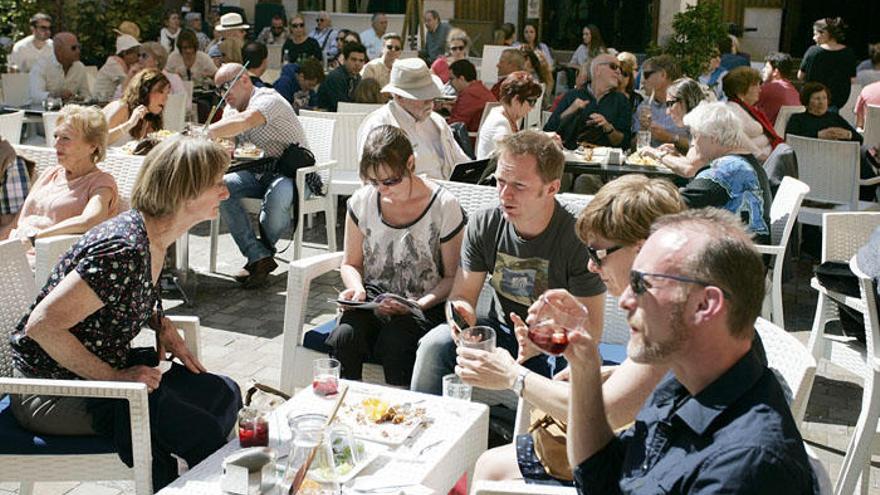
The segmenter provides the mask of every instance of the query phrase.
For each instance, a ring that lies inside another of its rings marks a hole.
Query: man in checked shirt
[[[15,150],[9,142],[0,137],[0,239],[7,238],[17,215],[24,203],[34,178],[34,169],[33,164],[16,156]]]

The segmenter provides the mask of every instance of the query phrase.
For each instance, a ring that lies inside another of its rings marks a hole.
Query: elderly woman
[[[476,158],[481,159],[489,158],[496,148],[496,143],[508,135],[518,132],[520,122],[538,102],[541,95],[541,86],[531,75],[523,71],[517,71],[508,75],[503,81],[500,91],[500,99],[501,105],[492,108],[478,131],[477,141]]]
[[[849,98],[851,90],[851,78],[856,77],[856,68],[858,61],[852,49],[842,43],[845,38],[846,25],[840,17],[819,19],[813,25],[813,39],[816,44],[810,47],[804,55],[797,75],[800,80],[808,82],[818,82],[823,84],[828,88],[830,105],[837,109],[843,108]]]
[[[61,110],[55,131],[55,143],[58,165],[50,168],[42,173],[33,185],[20,211],[10,238],[19,238],[32,248],[37,238],[63,234],[81,234],[116,214],[118,207],[117,185],[113,177],[99,169],[97,164],[104,159],[107,143],[107,125],[102,114],[95,108],[68,104]]]
[[[146,42],[141,45],[140,61],[143,67],[147,69],[156,69],[162,72],[169,81],[171,89],[171,94],[181,94],[186,93],[186,88],[180,75],[167,70],[168,52],[159,42]]]
[[[157,491],[177,476],[177,461],[172,455],[180,457],[192,467],[225,444],[241,403],[239,388],[229,379],[210,374],[188,350],[174,326],[163,314],[158,281],[167,247],[197,223],[216,217],[220,202],[229,196],[222,177],[229,163],[228,153],[211,142],[179,136],[160,143],[146,158],[134,188],[131,209],[88,231],[59,261],[29,312],[23,316],[10,338],[16,376],[46,379],[78,379],[145,383],[149,393],[153,466],[153,486]],[[12,396],[12,413],[23,427],[44,435],[104,435],[112,438],[124,463],[132,464],[127,402],[115,400],[33,395]],[[131,349],[131,341],[147,323],[156,331],[158,352]],[[174,363],[164,375],[157,366],[159,359],[179,358],[184,366]]]
[[[366,139],[360,165],[360,177],[367,185],[359,190],[349,199],[345,230],[345,245],[341,273],[346,289],[339,294],[339,299],[358,302],[370,300],[380,302],[375,310],[347,309],[327,341],[342,364],[342,376],[351,379],[361,379],[363,362],[371,356],[383,365],[386,381],[391,385],[409,386],[419,339],[429,330],[444,320],[443,304],[450,291],[458,263],[465,219],[463,210],[453,195],[438,184],[414,174],[415,162],[412,146],[403,130],[395,126],[383,125],[372,130]],[[424,316],[413,314],[411,308],[393,299],[376,297],[387,292],[408,299]]]
[[[650,157],[674,171],[677,175],[687,178],[693,177],[706,163],[697,159],[693,152],[693,148],[689,146],[690,142],[687,138],[680,138],[674,143],[665,143],[657,148],[648,147],[639,150],[642,155]],[[699,83],[689,78],[679,78],[668,87],[666,95],[666,112],[672,119],[676,126],[683,127],[685,116],[705,100],[707,95]]]
[[[723,91],[727,98],[727,105],[742,123],[742,127],[750,142],[756,158],[763,163],[778,144],[784,140],[776,133],[773,125],[762,111],[755,106],[760,96],[761,75],[758,71],[750,67],[737,67],[729,72],[722,81]]]
[[[163,73],[156,69],[144,69],[133,77],[121,99],[110,103],[103,110],[110,129],[108,139],[112,146],[119,146],[131,140],[138,140],[142,139],[152,132],[163,129],[162,113],[170,91],[170,83]]]
[[[140,53],[140,42],[132,36],[127,34],[120,34],[116,39],[116,54],[108,57],[104,65],[99,69],[95,81],[94,95],[100,101],[111,101],[117,93],[118,89],[132,72],[138,72],[142,67],[138,64]]]
[[[769,181],[763,168],[751,152],[748,138],[742,128],[741,121],[724,102],[702,103],[686,115],[683,120],[690,130],[694,159],[702,163],[708,163],[708,167],[700,171],[681,191],[685,203],[691,208],[715,207],[725,209],[732,212],[741,218],[758,243],[766,243],[770,241],[769,216],[771,201]]]
[[[449,66],[457,60],[467,59],[471,44],[471,40],[465,31],[457,28],[452,28],[447,37],[447,54],[437,57],[430,66],[431,72],[439,77],[444,84],[448,83],[450,76]]]

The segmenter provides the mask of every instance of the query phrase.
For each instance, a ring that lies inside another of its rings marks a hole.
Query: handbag
[[[554,418],[549,414],[533,407],[530,414],[531,422],[529,433],[533,440],[535,454],[540,461],[548,475],[561,480],[573,481],[573,473],[567,455],[566,444],[567,428],[565,423]]]
[[[316,160],[312,152],[306,148],[301,146],[297,143],[291,143],[285,150],[275,163],[275,171],[287,177],[295,179],[297,170],[301,168],[315,166]],[[305,180],[307,186],[315,196],[324,196],[324,185],[320,176],[317,173],[313,172],[306,175]]]

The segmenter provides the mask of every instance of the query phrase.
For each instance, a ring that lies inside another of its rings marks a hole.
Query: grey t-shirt
[[[587,270],[588,255],[585,246],[577,237],[575,231],[575,216],[557,201],[554,213],[547,228],[537,237],[527,240],[519,236],[498,207],[479,211],[469,221],[462,249],[461,262],[463,269],[473,272],[486,272],[496,293],[505,324],[513,328],[508,315],[513,312],[525,319],[528,307],[548,289],[564,288],[577,297],[587,297],[602,294],[606,288],[597,275]],[[493,304],[491,316],[499,316],[497,304]]]

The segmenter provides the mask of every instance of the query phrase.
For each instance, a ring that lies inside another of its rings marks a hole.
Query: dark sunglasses
[[[716,284],[692,278],[677,275],[663,274],[643,272],[635,270],[630,270],[630,287],[633,292],[638,295],[644,294],[648,289],[654,287],[644,278],[648,276],[668,279],[683,283],[688,283],[700,285],[706,287],[713,286],[718,287]],[[725,297],[730,298],[728,292],[724,289],[719,287]]]
[[[525,100],[530,106],[534,107],[536,104],[538,100],[538,98],[536,97],[530,97]]]
[[[619,64],[615,62],[602,62],[597,65],[607,65],[611,70],[616,71],[621,70],[621,68]]]
[[[294,28],[300,28],[305,26],[305,24],[303,23],[291,23],[290,26]]]
[[[625,246],[621,245],[617,245],[612,247],[604,249],[596,249],[590,246],[586,246],[587,251],[589,257],[597,267],[601,267],[604,259],[611,254]]]
[[[465,46],[461,45],[463,46],[450,46],[450,51],[461,51],[465,50]]]
[[[391,187],[400,184],[403,180],[403,175],[398,177],[385,179],[381,180],[373,179],[374,178],[367,179],[367,182],[374,187],[378,187],[380,184],[386,187]]]
[[[229,89],[232,85],[233,80],[230,80],[216,87],[215,91],[218,96],[222,97]]]
[[[673,99],[667,99],[665,103],[667,108],[670,108],[676,104],[680,100],[675,98]]]
[[[400,51],[401,49],[401,47],[396,45],[385,45],[385,49],[391,51]]]

